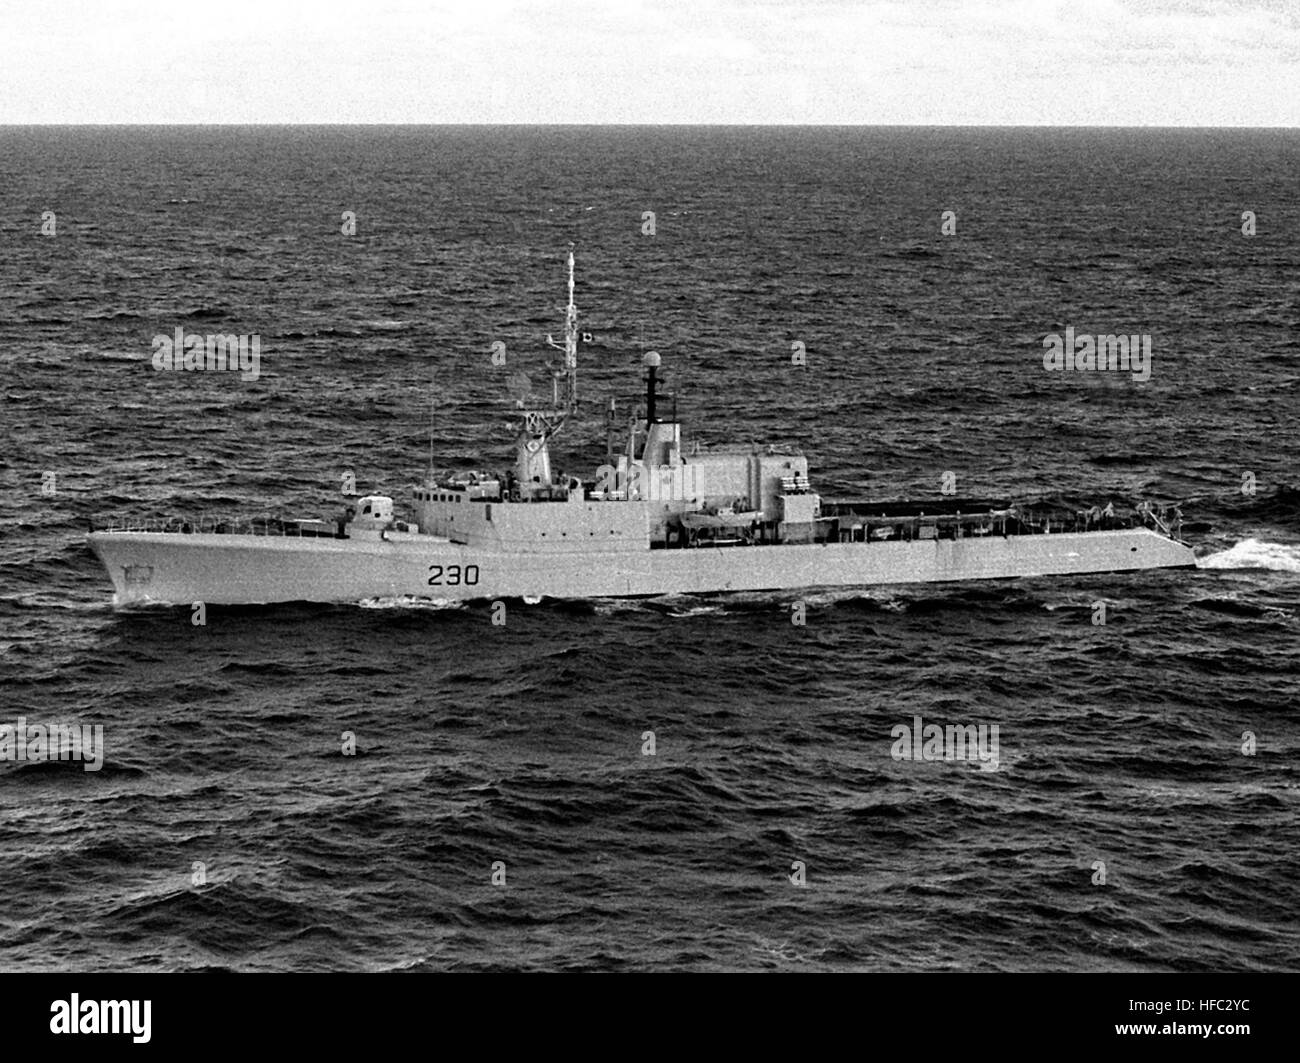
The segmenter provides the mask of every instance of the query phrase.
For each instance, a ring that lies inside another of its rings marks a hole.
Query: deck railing
[[[1125,529],[1143,525],[1177,540],[1181,532],[1181,514],[1176,507],[1141,503],[1131,512],[1116,514],[1096,510],[1018,510],[899,516],[858,514],[848,511],[823,513],[822,525],[838,521],[838,530],[826,533],[843,542],[862,542],[1046,534]],[[337,524],[266,518],[243,519],[204,515],[192,519],[116,517],[90,521],[90,531],[138,533],[215,534],[333,538],[337,533]]]
[[[143,533],[253,535],[260,536],[335,537],[337,529],[335,524],[314,525],[304,529],[299,521],[270,518],[237,519],[212,516],[201,516],[193,519],[173,518],[132,518],[114,517],[90,522],[92,531]]]
[[[842,542],[861,542],[1071,533],[1125,529],[1144,526],[1176,540],[1181,533],[1181,514],[1175,506],[1159,507],[1150,503],[1142,503],[1132,511],[1118,514],[1098,510],[1034,509],[899,516],[832,512],[823,515],[823,520],[838,521],[838,539]]]

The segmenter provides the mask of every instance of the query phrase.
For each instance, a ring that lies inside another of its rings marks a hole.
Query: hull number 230
[[[457,586],[462,584],[470,586],[476,585],[479,581],[479,565],[467,565],[463,567],[459,565],[429,565],[429,571],[428,586]]]

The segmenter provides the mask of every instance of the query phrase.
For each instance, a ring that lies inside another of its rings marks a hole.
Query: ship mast
[[[565,353],[564,372],[567,386],[566,405],[567,413],[575,412],[577,405],[577,359],[578,335],[578,314],[574,299],[575,282],[574,273],[575,264],[572,246],[568,256],[568,304],[566,310],[565,337],[564,348]],[[558,346],[547,336],[552,346]]]
[[[566,309],[564,343],[559,345],[549,334],[546,339],[549,345],[564,352],[564,364],[558,368],[548,361],[552,379],[552,401],[550,410],[530,409],[524,411],[524,418],[517,441],[516,479],[520,498],[524,500],[541,500],[551,497],[552,483],[549,456],[549,441],[558,434],[578,406],[577,385],[578,313],[575,302],[574,254],[571,246],[568,257],[568,303]],[[565,389],[561,396],[561,381]]]
[[[569,416],[576,411],[578,403],[577,385],[578,313],[574,300],[575,282],[574,272],[575,262],[572,244],[568,257],[568,301],[566,312],[564,344],[558,344],[548,333],[547,340],[549,345],[564,352],[564,363],[561,369],[553,369],[553,363],[548,362],[547,366],[552,372],[552,410],[548,420],[549,430],[548,437],[557,434]],[[562,380],[565,386],[563,401],[561,401],[560,386]]]

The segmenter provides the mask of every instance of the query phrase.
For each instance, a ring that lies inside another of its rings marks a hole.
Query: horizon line
[[[1072,123],[808,122],[559,122],[349,121],[292,122],[268,121],[172,122],[138,121],[88,122],[54,122],[0,121],[0,129],[23,128],[382,128],[561,128],[584,129],[625,128],[633,129],[660,128],[727,129],[743,128],[830,129],[1080,129],[1260,131],[1297,131],[1300,125],[1254,125],[1250,124],[1216,125],[1178,124]]]

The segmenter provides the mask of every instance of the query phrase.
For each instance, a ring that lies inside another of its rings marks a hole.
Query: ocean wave
[[[53,609],[85,613],[112,613],[115,609],[107,596],[99,600],[80,600],[70,597],[65,593],[50,591],[38,591],[0,596],[0,601],[10,602],[17,608],[45,611]]]
[[[99,352],[98,359],[107,362],[146,362],[151,361],[152,353],[148,350],[141,349],[137,351],[125,351],[107,350]],[[139,408],[148,408],[141,405]]]
[[[137,131],[99,132],[77,163],[87,211],[142,239],[116,247],[114,275],[74,268],[33,289],[30,255],[10,255],[0,270],[20,300],[0,349],[11,444],[0,459],[14,486],[0,501],[0,677],[12,706],[0,723],[56,717],[105,723],[105,764],[0,762],[0,891],[11,914],[0,956],[13,969],[305,970],[732,969],[1296,969],[1293,809],[1300,525],[1295,409],[1294,226],[1252,243],[1145,225],[1150,216],[1195,213],[1224,182],[1280,189],[1292,173],[1290,141],[1030,133],[730,132],[321,132],[180,133],[167,145],[185,180],[160,184]],[[578,243],[584,404],[554,458],[586,474],[605,459],[604,400],[637,401],[644,349],[660,346],[690,442],[802,447],[826,497],[934,498],[951,469],[964,496],[1179,501],[1205,571],[541,603],[508,598],[509,626],[492,627],[489,605],[393,595],[340,605],[209,606],[207,627],[192,626],[189,602],[111,608],[112,586],[84,543],[85,515],[329,513],[345,468],[366,484],[424,479],[432,400],[437,462],[472,469],[510,460],[509,402],[486,347],[501,337],[516,368],[540,380],[565,293],[561,236]],[[1086,332],[1150,331],[1170,347],[1154,379],[1042,372],[1041,336],[1072,324]],[[341,244],[296,212],[304,198],[334,203],[340,158],[359,197],[439,215],[438,233],[386,233],[387,248]],[[261,334],[263,376],[154,374],[147,364],[153,328]],[[946,726],[999,725],[999,763],[893,761],[891,726],[917,717]],[[919,171],[961,173],[988,240],[941,239]],[[583,211],[583,204],[632,202],[667,172],[683,222],[644,242],[621,210]],[[539,159],[572,193],[570,206],[530,209],[516,182],[518,158]],[[67,130],[23,162],[27,180],[57,185]],[[867,156],[882,215],[882,236],[853,223]],[[822,210],[787,209],[790,173],[817,172]],[[1065,188],[1095,203],[1067,225],[1037,208]],[[241,205],[239,230],[195,217],[222,202]],[[1082,188],[1080,160],[1100,160],[1107,180]],[[168,196],[203,200],[204,211],[169,211]],[[58,472],[58,496],[39,494],[44,469]],[[452,345],[418,342],[433,320]],[[790,366],[793,340],[806,342],[807,366]],[[806,862],[806,891],[789,881],[794,862]],[[431,194],[427,161],[446,161]],[[1235,341],[1252,357],[1223,360]]]

